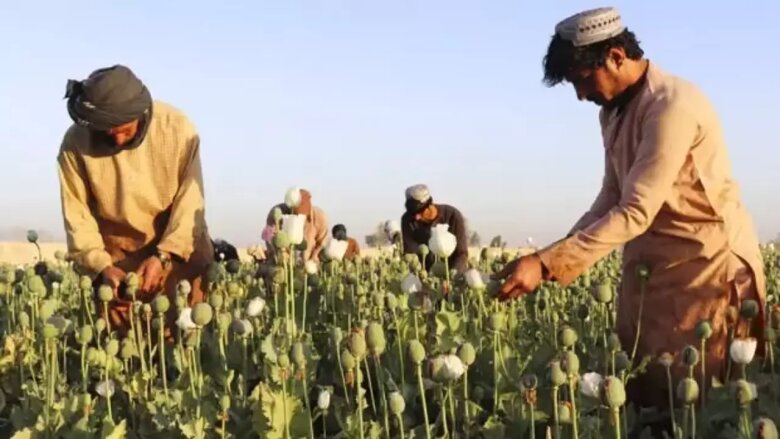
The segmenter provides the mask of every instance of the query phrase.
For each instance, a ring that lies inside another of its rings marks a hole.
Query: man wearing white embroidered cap
[[[457,208],[446,204],[434,203],[427,185],[419,184],[407,188],[405,194],[406,198],[405,205],[406,210],[401,219],[403,249],[405,254],[418,254],[420,245],[427,245],[432,235],[432,228],[439,224],[447,224],[449,232],[456,236],[456,247],[448,259],[449,267],[459,272],[464,272],[468,267],[468,245],[465,226],[465,221],[461,213]],[[424,261],[426,268],[431,268],[435,258],[433,254],[429,253]]]
[[[267,248],[266,252],[270,260],[275,260],[276,253],[273,246],[272,240],[277,231],[275,214],[277,210],[284,215],[302,215],[306,217],[304,228],[304,239],[306,243],[306,247],[302,255],[304,261],[312,260],[319,263],[319,254],[324,248],[329,233],[327,216],[322,209],[312,204],[312,194],[306,189],[294,187],[288,190],[285,195],[285,202],[276,205],[269,210],[266,220],[266,226],[262,234]]]
[[[666,72],[646,59],[634,34],[625,27],[617,9],[603,8],[579,13],[558,23],[544,59],[544,81],[549,87],[565,82],[572,84],[578,98],[600,105],[599,119],[602,131],[605,163],[602,187],[590,209],[574,224],[567,237],[531,255],[512,261],[496,278],[505,279],[498,294],[506,300],[535,290],[543,279],[567,285],[608,254],[623,247],[623,274],[619,291],[617,332],[625,349],[632,350],[638,333],[637,358],[679,352],[687,345],[700,346],[696,328],[700,321],[709,321],[713,331],[704,354],[708,384],[713,376],[724,379],[728,348],[727,308],[749,298],[758,302],[759,315],[753,319],[749,334],[762,339],[766,298],[764,271],[756,232],[733,177],[719,118],[711,103],[697,85]],[[656,408],[662,419],[655,426],[655,435],[670,428],[665,369],[654,360],[643,375],[629,382],[628,397],[638,407]],[[676,380],[687,374],[679,361],[671,368]],[[736,329],[736,336],[744,336],[748,329],[743,322]]]

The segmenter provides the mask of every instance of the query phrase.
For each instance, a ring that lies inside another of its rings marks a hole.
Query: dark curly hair
[[[339,233],[340,232],[346,234],[347,231],[345,226],[342,224],[336,224],[332,229],[332,234],[335,235]]]
[[[610,49],[617,48],[623,48],[628,58],[634,60],[642,59],[644,53],[634,33],[626,29],[622,33],[604,41],[581,47],[576,47],[569,41],[562,38],[556,33],[552,38],[543,61],[544,73],[544,83],[550,87],[557,85],[566,80],[566,75],[573,70],[584,69],[591,69],[602,67],[605,63]]]

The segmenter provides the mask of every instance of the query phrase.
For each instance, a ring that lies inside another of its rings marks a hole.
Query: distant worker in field
[[[216,261],[221,262],[225,262],[233,260],[240,260],[237,248],[233,245],[226,241],[222,239],[215,239],[211,241],[214,248],[214,256]]]
[[[184,114],[166,103],[154,101],[146,87],[129,68],[117,65],[95,71],[84,81],[69,80],[66,95],[68,112],[74,123],[65,133],[57,160],[61,193],[62,210],[69,254],[77,266],[95,279],[96,286],[106,284],[114,289],[114,300],[109,303],[112,328],[126,328],[131,297],[123,295],[123,282],[128,273],[134,272],[142,277],[136,297],[146,303],[160,293],[174,296],[178,282],[185,279],[191,283],[190,302],[195,303],[203,299],[202,275],[214,257],[212,244],[206,224],[199,137],[194,127]]]
[[[679,353],[686,345],[701,346],[695,327],[702,321],[710,321],[713,335],[707,340],[706,373],[724,379],[729,348],[726,312],[729,305],[740,306],[741,300],[752,299],[758,303],[750,334],[761,339],[766,299],[765,279],[757,234],[733,176],[721,125],[714,106],[696,85],[664,71],[645,57],[634,34],[625,27],[617,10],[608,7],[579,13],[558,24],[544,60],[544,78],[549,87],[563,82],[571,83],[578,98],[600,106],[599,119],[603,135],[605,164],[601,190],[587,213],[573,227],[567,237],[531,255],[519,258],[508,265],[497,277],[505,280],[498,293],[504,300],[533,292],[545,278],[566,286],[601,259],[623,246],[623,274],[619,292],[617,330],[625,350],[632,349],[638,324],[641,328],[637,356]],[[671,434],[665,369],[654,360],[646,374],[630,381],[628,390],[629,400],[658,414],[662,420],[652,426],[658,436],[662,428]],[[639,316],[641,293],[640,267],[648,268],[643,313]],[[675,383],[687,373],[681,361],[674,362]],[[747,328],[743,320],[735,335],[744,337]]]
[[[449,267],[463,273],[468,267],[468,239],[466,235],[465,222],[461,212],[455,207],[445,204],[435,203],[427,186],[420,184],[407,188],[406,193],[405,211],[401,219],[401,232],[403,244],[403,250],[405,254],[419,254],[420,245],[428,245],[432,234],[432,227],[443,223],[449,226],[448,231],[456,237],[457,243],[455,250],[448,259]],[[424,262],[427,269],[431,268],[435,260],[435,256],[431,251]]]
[[[306,189],[292,188],[286,194],[285,201],[271,208],[267,216],[266,227],[263,233],[263,239],[266,243],[266,253],[268,257],[274,260],[275,250],[273,244],[273,238],[277,232],[275,210],[279,209],[283,215],[296,214],[305,215],[305,223],[303,233],[303,238],[306,243],[306,249],[302,252],[303,260],[319,262],[319,254],[324,247],[328,238],[329,230],[326,215],[322,209],[312,204],[310,192]]]
[[[332,228],[332,238],[342,241],[347,241],[348,243],[347,249],[344,256],[344,260],[353,260],[360,255],[360,247],[357,241],[347,235],[347,231],[346,227],[342,224],[338,224]]]

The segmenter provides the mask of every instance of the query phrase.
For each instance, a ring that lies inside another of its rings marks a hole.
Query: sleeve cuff
[[[83,259],[83,265],[90,273],[93,278],[98,275],[109,266],[113,265],[113,260],[109,253],[102,249],[94,249],[96,250],[91,250],[86,253]]]
[[[170,254],[172,257],[182,259],[180,260],[186,261],[189,259],[193,251],[192,249],[186,250],[181,246],[179,246],[174,243],[170,241],[161,241],[157,246],[157,250]]]
[[[565,287],[571,283],[584,271],[578,259],[574,257],[571,248],[571,242],[574,237],[569,237],[553,244],[537,252],[543,266],[543,273],[546,280],[553,280]]]

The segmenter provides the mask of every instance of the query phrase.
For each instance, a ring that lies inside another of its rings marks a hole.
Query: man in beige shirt
[[[306,247],[301,256],[304,261],[320,262],[320,253],[324,248],[329,235],[328,220],[324,211],[319,207],[312,204],[312,196],[310,190],[298,188],[291,188],[286,195],[285,203],[280,203],[271,208],[267,215],[266,224],[262,237],[266,244],[266,256],[271,260],[275,260],[276,252],[273,245],[273,238],[277,231],[277,225],[275,215],[276,208],[280,210],[283,215],[304,215],[306,219],[304,229],[304,239]]]
[[[123,294],[123,281],[129,272],[140,274],[142,282],[138,291],[138,299],[147,302],[160,292],[173,296],[180,281],[188,280],[193,288],[189,298],[192,304],[202,300],[201,276],[213,258],[213,250],[206,224],[200,156],[200,143],[196,130],[184,114],[167,104],[153,100],[148,90],[129,68],[119,65],[94,71],[85,81],[68,81],[67,108],[74,123],[66,132],[57,158],[60,182],[62,209],[69,253],[78,267],[95,279],[97,285],[104,283],[115,289],[115,299],[110,304],[110,322],[121,330],[125,327],[130,298]]]
[[[762,338],[766,294],[763,267],[757,236],[733,176],[719,119],[711,103],[694,84],[668,73],[646,59],[633,33],[625,29],[617,9],[604,8],[576,14],[558,24],[544,61],[545,82],[551,86],[565,81],[572,84],[579,100],[587,100],[601,106],[599,117],[602,131],[605,163],[602,187],[589,211],[575,224],[567,237],[535,253],[511,262],[497,277],[505,280],[499,291],[501,299],[513,298],[531,292],[545,279],[568,285],[600,259],[623,246],[623,273],[617,305],[618,320],[616,329],[624,347],[633,347],[637,326],[641,325],[637,356],[677,353],[687,345],[700,346],[695,329],[700,321],[709,320],[714,333],[707,343],[707,375],[723,378],[728,349],[726,312],[729,305],[739,305],[742,299],[753,299],[759,302],[759,315],[750,334]],[[646,374],[629,382],[629,399],[639,406],[666,409],[667,391],[665,370],[655,361]],[[648,267],[641,322],[638,313],[642,298],[637,268]],[[678,360],[673,369],[675,382],[685,375],[685,369]],[[668,417],[659,427],[669,429]],[[745,326],[736,333],[744,335]]]

